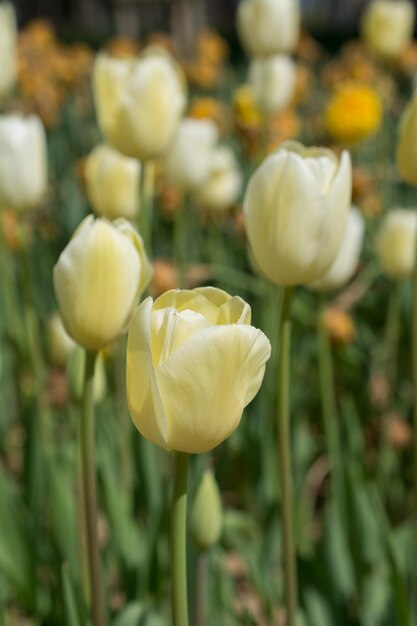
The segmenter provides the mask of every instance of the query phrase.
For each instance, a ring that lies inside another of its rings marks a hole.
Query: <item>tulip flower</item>
[[[93,149],[87,158],[85,171],[86,189],[89,201],[96,214],[112,220],[119,217],[131,220],[135,219],[138,213],[139,187],[141,170],[140,163],[135,159],[123,155],[108,145],[102,144]]]
[[[166,53],[150,49],[137,59],[114,59],[103,53],[99,54],[94,66],[93,89],[99,124],[104,137],[117,149],[125,155],[144,161],[164,154],[175,133],[186,103],[186,96],[184,82],[179,69],[172,58]]]
[[[141,294],[149,283],[151,275],[151,266],[144,250],[142,239],[129,222],[119,219],[112,223],[104,219],[87,216],[80,225],[67,246],[61,254],[54,269],[54,286],[61,316],[67,331],[78,344],[90,350],[99,350],[121,335],[126,329],[133,311]]]
[[[231,149],[225,146],[220,146],[213,152],[210,165],[208,178],[200,185],[195,189],[194,196],[199,205],[205,209],[216,211],[221,211],[229,208],[238,200],[242,185],[242,176],[236,159]]]
[[[252,60],[249,69],[249,83],[253,91],[256,103],[260,110],[266,114],[272,114],[286,107],[290,102],[294,95],[296,84],[296,70],[294,61],[288,56],[281,54],[277,54],[264,58],[260,57]]]
[[[373,0],[367,7],[363,15],[361,22],[362,37],[369,48],[374,54],[384,59],[394,59],[400,56],[411,42],[414,28],[415,10],[413,3],[408,0]]]
[[[0,99],[7,95],[12,89],[16,81],[17,63],[17,48],[16,44],[17,36],[17,30],[16,17],[13,5],[9,2],[0,3],[0,69]]]
[[[165,163],[167,176],[173,184],[187,191],[196,187],[207,179],[211,162],[211,158],[218,141],[218,131],[216,125],[210,120],[185,119],[180,123],[173,141],[166,155]]]
[[[249,181],[244,201],[247,234],[254,262],[259,271],[275,284],[287,286],[310,283],[322,277],[336,257],[342,241],[351,197],[351,164],[349,155],[345,150],[339,159],[329,150],[321,148],[307,148],[295,142],[286,142],[260,165]]]
[[[417,170],[415,166],[417,159],[417,91],[416,89],[410,101],[406,107],[402,115],[399,126],[398,138],[396,150],[396,159],[399,172],[403,180],[412,185],[417,186]]]
[[[241,0],[238,6],[237,21],[238,32],[243,45],[248,54],[255,56],[265,56],[277,53],[292,52],[296,47],[299,35],[300,21],[300,9],[298,0]]]
[[[381,224],[377,235],[376,244],[376,251],[382,269],[385,274],[391,278],[396,279],[402,279],[410,277],[414,271],[417,228],[417,216],[415,210],[397,209],[393,209],[386,215]]]
[[[206,470],[203,475],[197,490],[191,510],[190,523],[190,529],[193,540],[199,551],[205,552],[218,542],[222,530],[223,518],[222,503],[218,485],[211,470]]]
[[[154,301],[148,297],[136,310],[129,327],[127,355],[127,394],[129,410],[135,426],[144,437],[163,448],[188,453],[204,453],[217,446],[237,428],[244,408],[253,398],[261,385],[267,361],[270,355],[270,343],[263,333],[250,325],[251,313],[250,306],[238,297],[233,297],[218,289],[208,287],[192,290],[173,290],[167,292]]]
[[[38,117],[33,115],[26,118],[19,115],[10,114],[0,116],[0,208],[8,208],[22,211],[32,209],[38,206],[45,194],[47,182],[47,164],[45,132],[42,123]]]
[[[329,291],[338,289],[348,282],[352,277],[357,267],[362,247],[365,229],[365,224],[362,215],[356,207],[351,207],[348,216],[345,233],[338,253],[335,259],[330,267],[321,279],[311,285],[314,290],[321,291]]]

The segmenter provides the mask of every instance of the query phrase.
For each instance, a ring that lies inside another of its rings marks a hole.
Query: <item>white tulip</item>
[[[17,30],[16,17],[13,5],[9,2],[0,3],[0,99],[7,95],[13,88],[16,82],[17,62]]]
[[[244,207],[247,234],[254,262],[258,269],[274,283],[281,285],[293,285],[309,283],[320,279],[336,257],[342,240],[351,199],[351,163],[349,153],[344,151],[339,160],[332,151],[322,148],[307,148],[295,142],[285,142],[278,151],[267,158],[252,175],[245,194]]]
[[[121,154],[108,145],[102,144],[93,149],[86,161],[85,177],[87,195],[90,203],[96,214],[112,220],[121,217],[132,221],[137,217],[139,200],[139,188],[141,169],[139,161]]]
[[[26,118],[19,115],[0,115],[0,208],[6,208],[24,210],[35,208],[41,201],[46,190],[47,180],[47,165],[46,140],[44,128],[39,118],[33,115]]]
[[[299,35],[300,23],[300,9],[298,0],[241,0],[238,6],[237,19],[238,32],[243,45],[249,54],[255,56],[264,56],[284,52],[292,52],[296,47]]]
[[[393,209],[384,218],[379,229],[376,241],[376,251],[383,272],[388,276],[395,279],[402,279],[410,277],[413,272],[415,264],[417,225],[417,215],[415,210],[399,209]]]
[[[167,153],[165,162],[167,175],[172,183],[185,190],[191,190],[206,180],[209,174],[209,169],[213,152],[217,146],[218,138],[218,131],[216,125],[210,120],[185,119],[179,125],[173,141]]]
[[[212,155],[208,177],[200,186],[196,188],[194,196],[198,204],[207,209],[220,211],[231,207],[237,200],[242,187],[242,177],[239,166],[234,154],[231,149],[225,146],[220,146]]]
[[[408,0],[373,0],[367,7],[362,17],[361,26],[362,36],[365,42],[372,52],[383,58],[392,59],[401,55],[410,43],[413,35],[415,15],[415,9],[413,3]]]
[[[168,54],[153,50],[149,50],[139,58],[126,60],[114,59],[104,53],[99,54],[94,65],[93,89],[99,124],[106,139],[123,154],[143,161],[163,155],[174,135],[186,103],[186,96],[184,82],[178,66]]]
[[[356,271],[362,247],[365,230],[365,224],[363,216],[357,208],[352,206],[349,212],[344,236],[338,254],[330,267],[321,279],[311,285],[314,290],[321,291],[329,291],[338,289],[348,282],[352,277]]]
[[[291,101],[294,95],[296,84],[296,69],[294,61],[288,56],[279,54],[264,58],[261,57],[253,59],[249,68],[249,82],[253,91],[257,105],[265,114],[271,114],[285,108]]]

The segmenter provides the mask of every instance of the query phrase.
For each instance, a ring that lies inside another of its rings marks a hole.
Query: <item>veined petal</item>
[[[167,449],[166,424],[166,419],[159,391],[152,360],[151,347],[151,321],[152,299],[149,297],[138,307],[131,321],[129,328],[127,351],[127,363],[126,378],[128,406],[133,422],[141,434],[155,444]]]
[[[167,444],[169,448],[194,453],[206,452],[219,444],[237,428],[244,408],[253,397],[261,385],[265,368],[265,364],[270,355],[270,343],[262,332],[248,325],[232,325],[212,327],[198,334],[172,354],[165,364],[156,368],[156,377],[163,402],[167,421]]]
[[[192,337],[196,334],[207,328],[211,325],[205,316],[189,309],[180,312],[170,307],[165,309],[154,311],[151,316],[152,356],[154,365],[157,366],[166,362],[172,353]]]

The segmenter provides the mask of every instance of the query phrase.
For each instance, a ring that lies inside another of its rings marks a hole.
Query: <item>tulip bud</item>
[[[399,130],[396,151],[396,156],[397,166],[402,179],[410,184],[417,186],[417,169],[415,165],[417,161],[417,90],[415,90],[412,98],[406,107],[402,115],[399,126]]]
[[[413,4],[408,0],[373,0],[367,7],[362,17],[361,26],[362,36],[369,49],[377,56],[387,59],[393,59],[401,55],[410,43],[413,35],[415,12]]]
[[[114,59],[103,53],[99,54],[94,66],[93,89],[99,124],[106,139],[123,154],[143,161],[163,155],[173,137],[186,103],[186,98],[184,82],[179,69],[173,59],[166,53],[149,50],[138,59]]]
[[[112,220],[121,217],[132,221],[137,217],[138,209],[140,173],[140,163],[135,159],[123,155],[109,146],[102,144],[93,149],[87,159],[85,172],[86,188],[89,201],[96,214]]]
[[[191,453],[204,453],[217,446],[237,428],[244,408],[253,398],[259,389],[264,375],[266,362],[270,356],[270,343],[263,333],[250,325],[251,313],[249,305],[238,297],[232,297],[224,291],[210,287],[191,290],[174,290],[167,292],[155,300],[148,298],[138,307],[129,326],[126,379],[128,406],[135,426],[143,436],[161,447]]]
[[[151,275],[151,266],[145,252],[142,239],[129,222],[119,219],[112,223],[104,219],[87,216],[75,232],[71,240],[60,256],[54,270],[54,286],[60,312],[67,331],[76,342],[87,349],[99,350],[121,335],[126,329],[133,311],[140,296],[149,283]]]
[[[7,95],[13,88],[16,81],[17,63],[17,45],[16,47],[17,32],[16,17],[13,5],[9,2],[0,3],[0,69],[0,99]]]
[[[52,364],[58,367],[65,367],[72,352],[76,346],[76,344],[66,331],[59,313],[55,312],[48,320],[46,334],[47,349],[49,358]]]
[[[218,142],[218,131],[216,125],[208,120],[185,119],[180,123],[173,141],[167,153],[165,162],[167,175],[171,182],[178,187],[185,190],[189,190],[194,188],[205,181],[208,177],[212,154]]]
[[[197,490],[191,510],[190,527],[191,536],[196,546],[200,552],[205,552],[218,542],[221,534],[223,517],[222,508],[222,502],[218,486],[212,471],[208,469],[203,475]]]
[[[416,233],[417,235],[417,216],[415,211],[403,209],[396,209],[390,211],[385,217],[382,222],[379,229],[376,241],[376,251],[381,267],[385,274],[391,278],[398,279],[408,278],[412,275],[415,263]]]
[[[329,150],[321,148],[307,148],[295,142],[285,142],[277,152],[268,157],[252,175],[245,194],[244,207],[247,234],[255,265],[272,282],[279,285],[294,285],[312,282],[322,277],[337,255],[342,240],[351,199],[351,167],[350,156],[345,150],[339,159]]]
[[[84,349],[77,345],[69,357],[67,368],[67,378],[72,399],[76,402],[81,402],[83,397],[86,360],[86,353]],[[104,399],[107,391],[107,381],[103,358],[100,352],[95,362],[93,389],[94,402],[98,404]]]
[[[321,291],[331,291],[340,288],[351,279],[357,267],[361,251],[365,229],[365,225],[363,217],[356,207],[351,207],[348,216],[345,233],[340,247],[336,257],[332,264],[323,277],[311,285],[314,290]]]
[[[202,184],[196,188],[194,195],[195,199],[204,209],[221,211],[229,208],[237,201],[242,185],[242,178],[237,161],[231,149],[223,145],[213,152],[210,165],[208,178]]]
[[[35,208],[41,201],[46,190],[47,175],[46,139],[42,123],[38,117],[33,115],[26,118],[19,115],[0,115],[0,208],[9,208],[23,211]]]
[[[300,21],[300,9],[298,0],[241,0],[238,6],[237,19],[238,32],[242,43],[249,55],[256,56],[265,56],[277,53],[292,52],[296,47],[299,35]]]
[[[252,60],[249,69],[249,82],[253,91],[257,106],[266,114],[272,114],[286,107],[290,102],[294,95],[296,84],[296,70],[294,61],[288,56],[281,54],[277,54],[266,58],[256,58]]]

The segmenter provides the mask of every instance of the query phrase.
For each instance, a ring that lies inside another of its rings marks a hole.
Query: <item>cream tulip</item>
[[[8,95],[15,85],[17,69],[17,30],[16,17],[13,5],[9,2],[0,3],[0,99]]]
[[[127,354],[127,396],[130,413],[136,427],[145,438],[163,448],[192,453],[203,453],[217,446],[237,428],[244,408],[255,396],[262,382],[266,362],[270,355],[270,343],[262,332],[250,325],[251,313],[249,305],[240,298],[211,287],[192,290],[170,290],[154,301],[148,297],[136,310],[129,327]]]
[[[260,57],[252,60],[249,69],[249,83],[252,89],[258,107],[266,114],[271,114],[285,108],[291,101],[295,93],[296,81],[296,67],[294,62],[290,57],[283,54],[277,54],[264,58]]]
[[[141,170],[140,162],[135,159],[126,156],[115,150],[110,146],[102,144],[93,149],[86,161],[85,176],[87,196],[92,207],[96,214],[112,220],[121,217],[132,221],[137,217],[139,200],[139,189]]]
[[[415,10],[412,2],[408,0],[373,0],[367,7],[363,15],[361,22],[361,28],[362,36],[366,44],[373,53],[381,58],[390,59],[394,59],[402,54],[411,42],[414,28]]]
[[[357,268],[362,247],[365,230],[365,224],[363,216],[356,207],[351,207],[348,216],[345,233],[337,255],[335,259],[330,267],[321,279],[311,285],[311,288],[317,291],[330,291],[338,289],[347,283],[353,276]]]
[[[142,161],[162,156],[172,140],[186,104],[185,84],[179,69],[173,59],[166,53],[150,49],[137,59],[114,59],[104,53],[99,54],[94,65],[93,84],[94,99],[100,127],[105,138],[117,149],[124,154]]]
[[[178,127],[176,134],[166,155],[165,163],[167,176],[173,184],[187,191],[192,189],[205,181],[208,176],[213,152],[217,146],[218,138],[218,131],[216,126],[211,120],[198,120],[189,118],[182,121]]]
[[[260,165],[251,177],[245,194],[244,207],[247,234],[254,262],[259,271],[277,285],[293,285],[309,283],[320,279],[335,259],[342,241],[351,197],[351,165],[349,153],[344,151],[339,159],[329,150],[322,148],[307,148],[295,142],[286,142]]]
[[[237,23],[238,32],[242,43],[248,54],[255,56],[263,56],[285,52],[292,52],[295,48],[298,41],[300,25],[300,8],[298,0],[241,0],[238,6]]]
[[[129,222],[120,218],[112,223],[104,219],[87,216],[75,232],[71,240],[60,256],[54,270],[54,286],[60,313],[67,331],[76,342],[87,349],[99,350],[120,336],[126,329],[133,311],[141,294],[149,283],[151,275],[151,266],[144,250],[142,239]]]
[[[379,228],[376,240],[376,250],[380,265],[384,273],[391,278],[396,279],[404,279],[410,277],[414,271],[417,228],[417,216],[416,211],[404,209],[393,209],[384,218]]]
[[[46,190],[47,182],[47,167],[46,140],[44,128],[39,118],[33,115],[26,118],[16,114],[0,115],[0,208],[6,208],[24,211],[36,208],[42,200]]]
[[[416,166],[417,160],[417,91],[416,89],[410,101],[404,110],[400,121],[396,151],[396,159],[397,165],[401,178],[408,183],[417,186],[417,170]]]
[[[204,182],[195,189],[194,196],[197,202],[202,208],[215,211],[220,211],[230,208],[238,199],[242,186],[242,176],[236,159],[231,149],[226,146],[220,146],[213,152],[210,165],[208,176]]]

